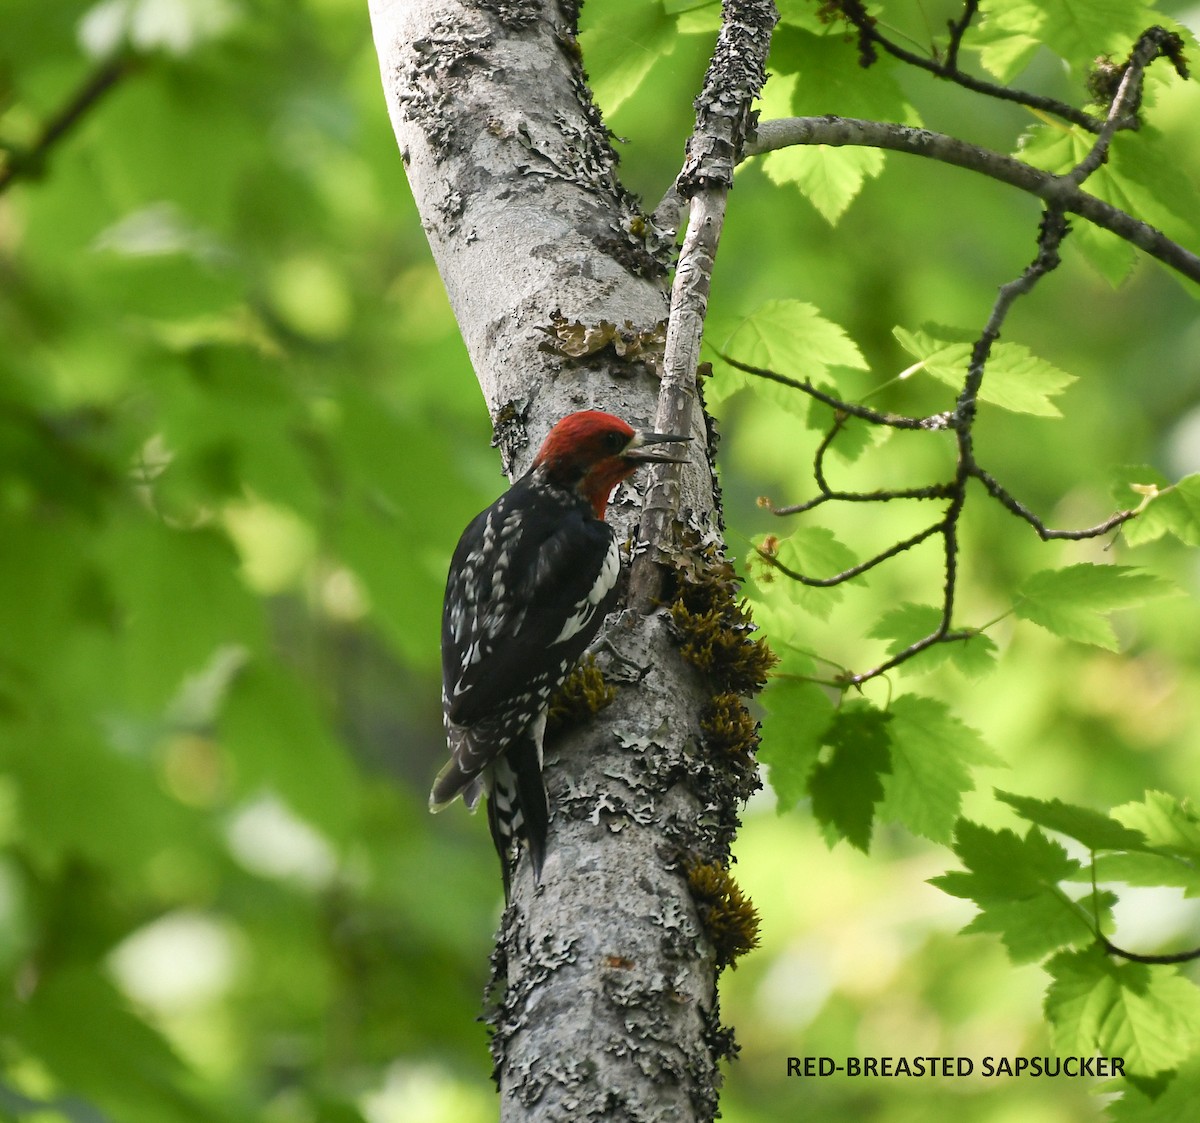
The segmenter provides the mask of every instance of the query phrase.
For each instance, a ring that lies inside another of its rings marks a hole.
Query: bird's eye
[[[615,431],[611,431],[605,435],[605,447],[615,453],[621,451],[628,442],[628,438],[619,432]]]

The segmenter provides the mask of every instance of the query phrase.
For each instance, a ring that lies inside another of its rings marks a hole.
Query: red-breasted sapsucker
[[[507,900],[510,886],[510,859],[514,841],[524,839],[537,878],[543,864],[549,809],[542,776],[542,745],[548,702],[597,633],[614,602],[621,559],[614,532],[603,519],[613,489],[642,463],[680,460],[674,449],[655,447],[691,438],[637,430],[611,414],[591,410],[572,413],[555,424],[526,474],[467,526],[452,557],[446,588],[442,624],[443,708],[451,759],[436,779],[430,797],[431,810],[439,811],[460,795],[473,811],[482,793],[488,796],[488,823],[501,864]]]

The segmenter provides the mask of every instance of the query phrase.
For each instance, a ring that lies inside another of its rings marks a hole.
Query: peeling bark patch
[[[559,110],[554,116],[549,135],[535,138],[525,122],[516,126],[514,138],[528,152],[538,159],[534,163],[516,165],[521,173],[567,180],[611,199],[624,201],[628,199],[616,175],[616,157],[603,130],[598,132],[592,122],[581,123]]]
[[[490,1048],[493,1059],[493,1078],[499,1087],[502,1070],[507,1062],[507,1043],[529,1020],[529,999],[543,988],[548,978],[563,967],[576,963],[575,939],[546,936],[536,944],[525,938],[523,928],[514,909],[510,908],[506,914],[492,959],[493,974],[488,994],[496,993],[502,979],[506,982],[502,998],[482,1018],[492,1030]],[[534,1103],[555,1074],[545,1073],[535,1082],[531,1076],[528,1085],[523,1081],[518,1085],[523,1102]],[[507,980],[508,964],[513,955],[520,956],[521,974],[515,981]]]
[[[541,16],[542,6],[540,0],[478,0],[479,6],[493,15],[505,30],[518,32],[535,24]]]
[[[712,367],[709,362],[699,363],[696,380],[696,395],[705,422],[707,442],[706,448],[713,488],[714,515],[719,534],[723,539],[725,528],[722,488],[715,471],[716,460],[721,436],[717,419],[708,410],[705,399],[704,388],[706,380],[712,376]]]
[[[537,345],[539,350],[568,359],[580,359],[609,350],[626,363],[641,362],[653,371],[657,369],[661,361],[665,342],[667,322],[663,320],[643,329],[626,320],[620,325],[605,320],[589,325],[576,320],[568,322],[557,308],[551,315],[551,325],[538,327],[548,338]]]
[[[395,97],[406,118],[421,129],[428,142],[434,161],[438,164],[453,152],[466,147],[456,135],[455,124],[462,119],[461,109],[454,108],[456,99],[460,99],[472,74],[485,64],[485,54],[493,45],[492,36],[485,30],[467,27],[456,21],[443,18],[434,23],[429,34],[412,41],[410,57],[394,71]]]
[[[662,950],[668,958],[681,960],[687,962],[695,958],[699,932],[691,915],[679,898],[664,898],[659,912],[650,919],[662,932]]]

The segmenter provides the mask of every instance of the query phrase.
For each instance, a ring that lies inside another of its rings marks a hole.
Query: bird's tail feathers
[[[524,840],[532,864],[535,880],[540,881],[545,854],[549,815],[548,801],[542,776],[539,744],[527,733],[512,742],[503,755],[496,759],[488,801],[488,819],[494,844],[501,863],[506,902],[509,898],[511,875],[509,865],[513,839]]]
[[[486,757],[476,752],[468,731],[461,727],[448,725],[447,733],[452,757],[436,776],[429,798],[430,812],[436,813],[447,807],[461,795],[468,809],[474,813],[485,787],[482,773],[486,768]]]

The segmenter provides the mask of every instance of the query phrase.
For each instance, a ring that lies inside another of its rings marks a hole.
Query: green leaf
[[[1099,892],[1094,903],[1090,894],[1079,902],[1072,901],[1063,891],[1054,892],[1047,890],[1028,899],[993,903],[963,929],[963,933],[983,933],[999,935],[1012,962],[1016,964],[1034,962],[1062,947],[1082,944],[1094,939],[1090,923],[1093,907],[1100,910],[1102,926],[1109,927],[1111,910],[1116,901],[1115,895],[1109,892]]]
[[[932,882],[953,895],[971,899],[982,905],[1007,900],[1020,900],[1034,895],[1077,870],[1080,864],[1067,856],[1064,848],[1032,827],[1023,838],[1009,829],[994,830],[962,819],[955,828],[954,851],[970,872],[946,874]]]
[[[1123,566],[1080,563],[1058,570],[1042,570],[1032,575],[1019,587],[1014,611],[1018,617],[1031,621],[1064,638],[1095,645],[1114,651],[1118,649],[1117,638],[1105,614],[1117,609],[1131,607],[1155,598],[1173,595],[1177,592],[1168,582],[1150,573]]]
[[[774,557],[781,564],[793,572],[815,579],[828,579],[856,565],[855,555],[827,529],[819,526],[801,526],[785,539],[776,539]],[[806,585],[777,570],[767,570],[774,584],[782,585],[788,597],[802,609],[821,619],[827,619],[833,608],[844,596],[843,585],[824,587]]]
[[[1123,1056],[1127,1073],[1150,1076],[1167,1071],[1195,1056],[1200,1042],[1200,992],[1195,985],[1165,967],[1114,961],[1096,946],[1084,950],[1059,954],[1046,965],[1053,979],[1045,998],[1045,1010],[1056,1049],[1065,1054]]]
[[[777,7],[781,24],[789,25],[802,28],[817,34],[821,34],[827,30],[828,25],[822,22],[820,17],[810,0],[779,0]]]
[[[1140,832],[1129,828],[1102,813],[1056,799],[1047,801],[996,790],[996,797],[1011,806],[1026,821],[1075,839],[1091,850],[1120,850],[1141,849],[1146,846],[1146,839]]]
[[[1200,473],[1189,475],[1174,484],[1156,470],[1147,466],[1124,466],[1114,471],[1113,497],[1123,509],[1137,508],[1141,503],[1146,504],[1137,516],[1122,526],[1122,536],[1129,545],[1134,546],[1154,541],[1169,533],[1187,545],[1200,546]]]
[[[969,677],[974,678],[993,670],[998,650],[994,642],[982,632],[976,632],[968,639],[937,643],[921,651],[898,668],[900,674],[922,674],[948,663]],[[866,635],[876,638],[893,640],[886,649],[889,656],[897,654],[919,640],[934,633],[941,624],[942,609],[935,606],[905,603],[884,613],[872,626]]]
[[[864,69],[858,65],[856,44],[827,26],[815,33],[786,20],[773,35],[770,60],[772,76],[762,95],[763,118],[828,114],[920,125],[920,117],[905,97],[889,68],[881,66]],[[866,178],[879,175],[884,165],[884,153],[878,150],[820,145],[790,147],[768,154],[763,161],[764,171],[775,184],[794,183],[830,224],[835,224],[861,189]]]
[[[884,796],[882,776],[891,770],[889,725],[890,715],[874,708],[865,702],[852,702],[839,709],[821,741],[833,751],[812,769],[809,781],[814,816],[823,825],[865,853],[869,847],[876,805]]]
[[[1090,899],[1088,911],[1067,897],[1057,884],[1075,875],[1080,864],[1067,856],[1065,849],[1032,826],[1024,838],[1007,829],[995,831],[963,819],[956,825],[954,850],[968,871],[952,871],[932,879],[931,883],[953,896],[973,900],[982,911],[963,931],[999,934],[1014,962],[1033,961],[1064,944],[1077,943],[1094,938],[1090,925]],[[1106,910],[1114,899],[1108,894],[1098,902]]]
[[[37,1059],[64,1091],[88,1099],[104,1112],[105,1117],[137,1123],[201,1123],[222,1118],[217,1112],[208,1110],[184,1090],[188,1084],[186,1070],[167,1042],[133,1013],[112,985],[92,969],[70,964],[48,973],[39,982],[28,1001],[21,1003],[17,1021],[22,1048]]]
[[[814,683],[799,681],[775,680],[761,697],[766,713],[758,758],[770,769],[770,783],[778,799],[780,813],[807,799],[809,775],[834,715],[834,706],[824,690]]]
[[[1200,865],[1200,817],[1189,803],[1182,802],[1176,797],[1164,792],[1148,791],[1141,802],[1131,802],[1112,809],[1112,817],[1126,826],[1141,833],[1149,845]]]
[[[769,153],[761,158],[762,171],[777,186],[794,185],[831,225],[835,225],[850,204],[859,193],[866,179],[877,177],[885,166],[885,152],[864,147],[834,147],[826,145],[791,145]],[[760,111],[764,119],[786,118],[796,113],[793,107],[798,78],[795,74],[773,74],[762,94]]]
[[[615,0],[609,4],[593,6],[598,18],[586,21],[578,39],[585,63],[592,77],[591,88],[598,104],[611,114],[637,90],[656,63],[672,53],[676,44],[676,21],[660,3],[643,0]]]
[[[1180,1067],[1176,1073],[1150,1081],[1142,1080],[1127,1082],[1123,1095],[1109,1106],[1108,1117],[1111,1123],[1194,1123],[1196,1105],[1200,1100],[1200,1058],[1193,1057]]]
[[[1153,852],[1122,852],[1098,855],[1093,864],[1096,880],[1106,882],[1122,882],[1128,885],[1151,888],[1177,888],[1182,890],[1185,897],[1200,897],[1200,870],[1194,861],[1176,855]],[[1090,880],[1093,872],[1089,869],[1082,872],[1076,880]]]
[[[879,808],[880,818],[898,822],[912,832],[941,843],[949,843],[961,808],[962,794],[975,788],[969,765],[999,763],[976,732],[953,716],[942,702],[916,695],[905,695],[895,699],[888,711],[891,717],[887,730],[891,745],[891,770],[884,780],[885,797]]]
[[[1181,168],[1169,138],[1160,130],[1146,123],[1137,132],[1117,133],[1100,173],[1112,185],[1105,195],[1107,200],[1162,230],[1170,237],[1189,245],[1200,243],[1200,191],[1194,179]],[[1099,194],[1089,177],[1086,187],[1094,193]]]
[[[835,225],[860,191],[865,180],[879,176],[885,164],[884,153],[878,149],[845,147],[836,148],[825,145],[793,145],[768,153],[762,160],[763,170],[772,183],[781,186],[790,184],[796,186],[830,225]]]
[[[1009,82],[1026,67],[1041,45],[1036,37],[1025,33],[1019,24],[1013,25],[1002,22],[1004,0],[984,0],[980,8],[983,18],[973,32],[970,41],[970,46],[980,51],[980,59],[985,69],[1003,82]]]
[[[769,369],[800,381],[813,381],[826,376],[831,368],[867,369],[867,364],[858,348],[840,327],[823,317],[814,305],[791,299],[775,299],[765,303],[745,318],[726,342],[724,350],[748,365]],[[801,398],[806,409],[808,400]]]
[[[1161,15],[1137,0],[986,0],[981,6],[987,49],[983,57],[988,69],[1004,80],[1011,79],[1030,57],[1030,48],[1040,42],[1066,60],[1078,74],[1086,72],[1098,55],[1107,54],[1124,57],[1142,30],[1162,20]]]
[[[355,773],[345,750],[333,737],[303,684],[288,673],[265,663],[254,663],[243,669],[233,683],[218,725],[221,741],[234,759],[241,788],[252,795],[265,786],[281,794],[294,811],[338,841],[349,837],[357,817]]]
[[[998,342],[993,344],[979,394],[979,400],[1015,412],[1045,417],[1061,417],[1061,412],[1051,399],[1075,381],[1075,377],[1038,358],[1021,344]],[[927,326],[914,333],[898,327],[892,332],[903,348],[920,361],[922,368],[939,380],[959,391],[963,387],[972,353],[972,344],[940,338]]]

